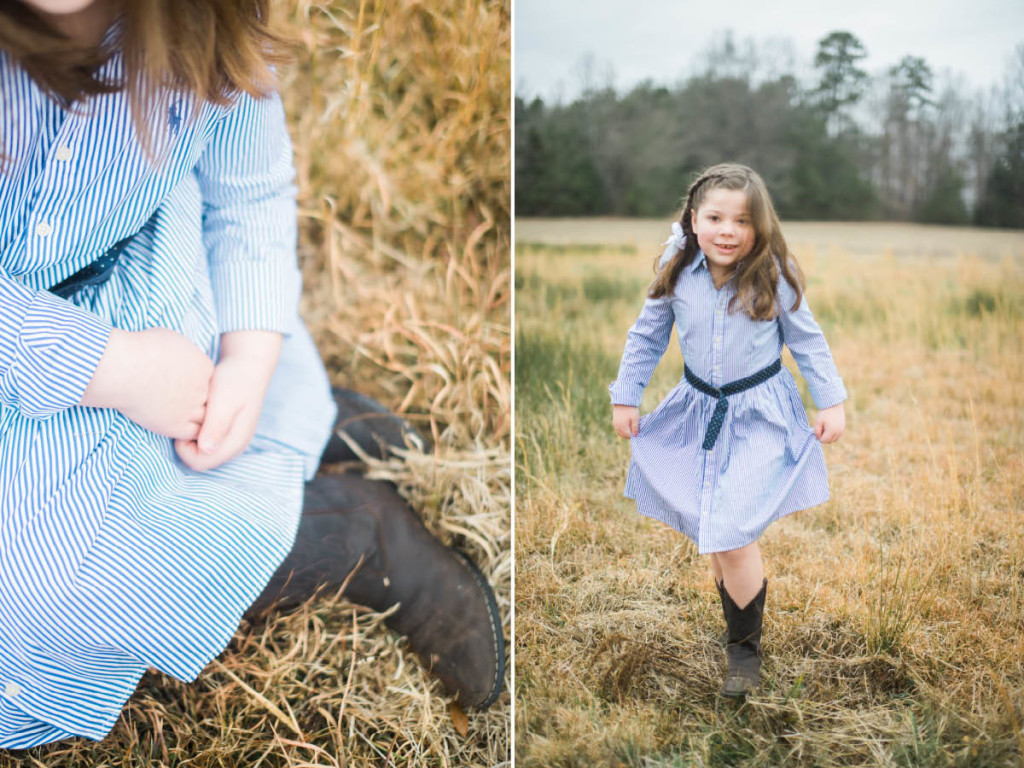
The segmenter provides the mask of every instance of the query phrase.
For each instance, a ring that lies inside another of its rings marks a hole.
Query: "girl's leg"
[[[736,550],[715,553],[712,557],[717,559],[726,589],[738,607],[743,608],[760,592],[764,577],[763,564],[757,541]]]
[[[714,578],[717,585],[721,585],[723,581],[723,574],[722,567],[718,559],[717,553],[710,553],[710,563]]]

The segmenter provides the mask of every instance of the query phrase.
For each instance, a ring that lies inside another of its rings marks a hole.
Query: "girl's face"
[[[709,270],[717,281],[731,274],[737,262],[747,256],[753,247],[755,236],[746,192],[742,190],[714,189],[707,192],[698,209],[692,212],[692,229],[707,260]]]

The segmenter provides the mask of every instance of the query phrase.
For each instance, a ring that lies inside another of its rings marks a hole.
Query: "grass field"
[[[510,5],[506,1],[288,0],[275,6],[283,30],[296,44],[294,62],[278,71],[295,152],[299,198],[299,255],[304,274],[302,310],[335,385],[359,390],[399,412],[431,440],[432,450],[371,467],[371,477],[393,480],[435,534],[470,551],[496,588],[506,636],[510,636],[511,553],[510,122]],[[449,708],[450,699],[378,614],[328,597],[250,633],[241,627],[228,649],[188,686],[154,670],[146,674],[109,736],[98,743],[79,738],[22,752],[0,752],[0,767],[246,768],[371,766],[448,767],[503,765],[509,761],[511,705],[507,691],[486,714]]]
[[[718,697],[726,659],[716,640],[724,624],[708,565],[687,538],[638,514],[621,493],[630,448],[611,431],[607,385],[615,376],[627,329],[636,317],[668,221],[516,221],[516,754],[518,766],[1020,766],[1024,751],[1024,233],[874,224],[790,224],[785,232],[808,277],[808,301],[823,327],[849,392],[846,435],[825,450],[833,498],[772,525],[761,540],[769,582],[764,642],[766,657],[762,689],[740,707]],[[674,341],[647,391],[642,412],[650,411],[682,375],[681,355]]]

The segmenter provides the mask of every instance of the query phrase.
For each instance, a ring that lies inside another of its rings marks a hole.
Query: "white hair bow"
[[[686,241],[686,237],[680,223],[677,221],[672,223],[671,228],[672,235],[663,243],[663,246],[673,245],[677,250],[682,250]]]

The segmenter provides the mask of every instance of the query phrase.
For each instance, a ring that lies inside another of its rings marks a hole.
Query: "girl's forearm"
[[[107,346],[80,402],[82,406],[121,409],[132,386],[132,378],[138,363],[139,350],[135,347],[138,334],[114,328],[108,340]],[[284,336],[278,332],[245,330],[222,334],[220,357],[242,357],[252,367],[254,374],[264,376],[268,381],[277,364]]]
[[[114,328],[109,336],[106,348],[80,401],[81,406],[119,409],[122,403],[130,369],[134,355],[132,351],[133,333]]]
[[[242,357],[258,371],[264,372],[268,379],[277,365],[283,341],[283,336],[280,332],[257,330],[241,330],[221,334],[220,341],[220,360],[231,358]]]

